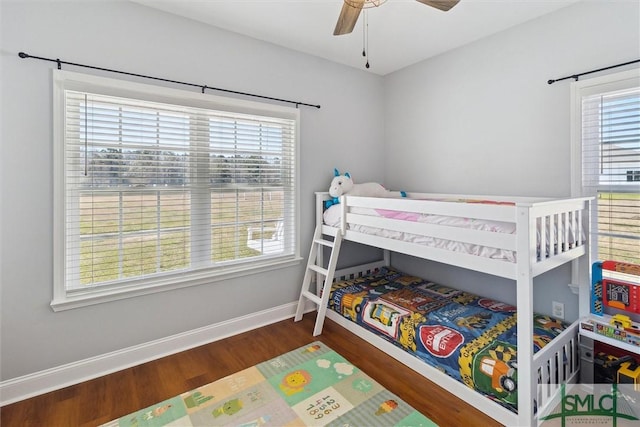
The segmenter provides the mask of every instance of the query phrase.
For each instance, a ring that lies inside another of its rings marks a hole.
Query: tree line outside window
[[[188,153],[184,152],[146,150],[126,150],[115,148],[102,148],[89,154],[89,166],[92,172],[82,178],[82,187],[92,187],[105,188],[122,186],[149,187],[163,186],[167,187],[179,187],[188,185],[190,169],[189,167],[190,157]],[[213,154],[210,160],[210,168],[209,183],[213,185],[230,184],[265,185],[272,186],[281,184],[281,159],[276,157],[268,160],[258,155],[241,156],[243,155],[227,156]]]

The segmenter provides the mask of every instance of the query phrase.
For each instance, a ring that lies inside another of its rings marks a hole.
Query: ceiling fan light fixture
[[[343,0],[342,8],[335,27],[333,34],[337,36],[352,33],[359,16],[364,8],[365,9],[380,6],[386,2],[386,0]],[[416,0],[419,2],[424,4],[446,12],[456,5],[461,0]]]
[[[359,9],[365,8],[363,9],[374,7],[378,7],[387,1],[388,0],[364,0],[364,2],[361,0],[344,0],[344,3],[350,6]]]

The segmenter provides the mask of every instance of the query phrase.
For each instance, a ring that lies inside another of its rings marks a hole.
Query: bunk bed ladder
[[[315,336],[319,335],[322,331],[328,303],[331,287],[334,277],[335,270],[342,240],[341,232],[337,232],[333,241],[324,239],[322,233],[322,226],[317,226],[315,230],[298,303],[294,320],[297,322],[301,320],[304,314],[305,300],[310,300],[318,306],[318,311],[313,334]],[[323,247],[327,247],[331,248],[331,253],[327,267],[323,267],[322,262],[323,257],[322,254]],[[317,279],[318,295],[309,290],[314,274]]]

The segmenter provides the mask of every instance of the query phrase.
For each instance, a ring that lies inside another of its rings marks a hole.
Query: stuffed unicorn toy
[[[408,197],[405,191],[390,191],[384,188],[381,184],[372,182],[359,184],[355,184],[348,172],[343,175],[342,176],[336,168],[334,170],[334,176],[329,189],[329,193],[332,199],[325,202],[325,207],[328,207],[339,202],[339,197],[343,195],[361,196],[368,197]]]

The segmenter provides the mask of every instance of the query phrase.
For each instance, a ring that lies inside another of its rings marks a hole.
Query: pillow
[[[341,206],[338,204],[331,206],[323,212],[323,219],[325,224],[331,226],[339,226],[341,217]]]

